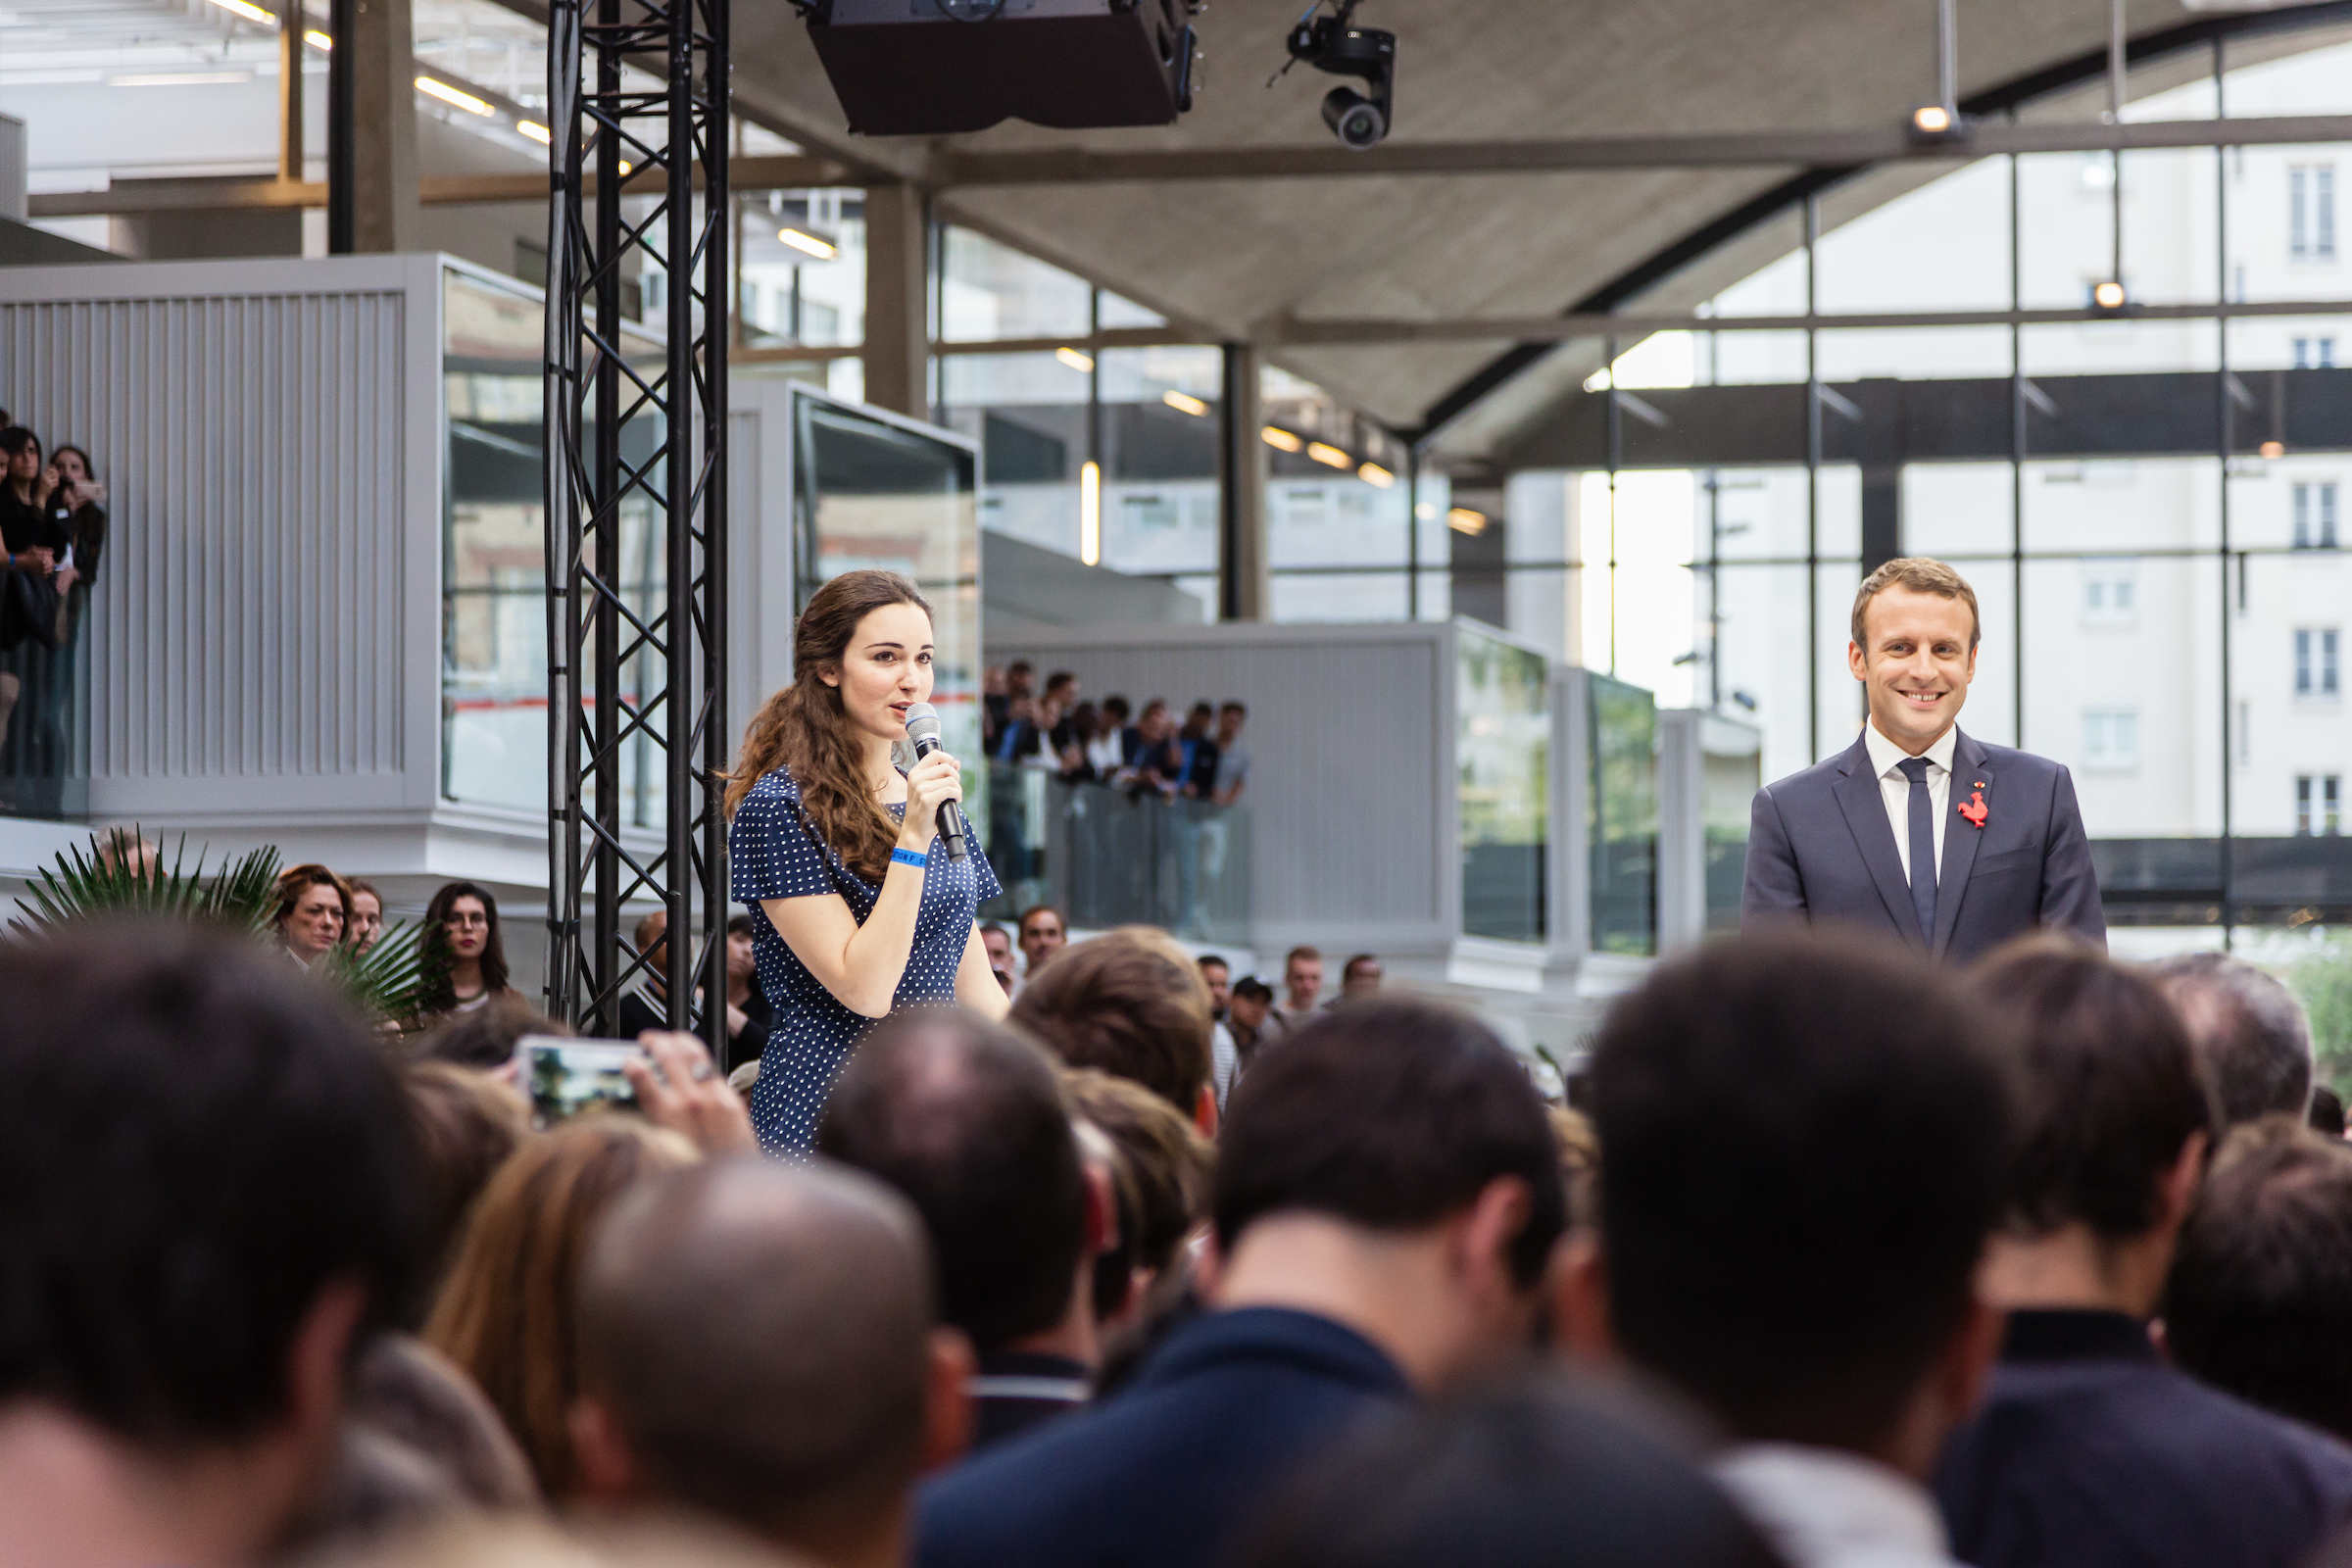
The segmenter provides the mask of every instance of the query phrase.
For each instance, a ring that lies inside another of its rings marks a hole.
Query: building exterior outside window
[[[2335,835],[2341,833],[2342,779],[2340,774],[2299,775],[2295,781],[2295,830],[2298,835]]]
[[[2338,660],[2339,633],[2336,628],[2304,628],[2294,630],[2294,693],[2299,698],[2330,698],[2340,694]]]
[[[2296,482],[2293,487],[2293,548],[2298,549],[2337,549],[2337,509],[2338,487],[2335,481]]]
[[[2330,164],[2290,165],[2288,205],[2289,254],[2297,260],[2332,260],[2335,256],[2334,166]]]
[[[2086,708],[2082,714],[2084,762],[2087,767],[2101,769],[2126,769],[2138,764],[2138,710],[2131,707]]]

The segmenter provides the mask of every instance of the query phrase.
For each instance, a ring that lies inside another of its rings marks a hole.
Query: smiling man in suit
[[[1959,730],[1956,721],[1976,672],[1981,626],[1975,595],[1966,581],[1944,562],[1913,557],[1887,562],[1865,578],[1852,607],[1849,669],[1866,690],[1869,718],[1861,736],[1843,754],[1763,788],[1754,799],[1742,903],[1743,927],[1780,919],[1847,923],[1894,934],[1935,957],[1964,963],[2015,935],[2045,926],[2067,930],[2104,948],[2105,934],[2099,892],[2070,775],[2064,765],[2021,751],[1983,744]]]

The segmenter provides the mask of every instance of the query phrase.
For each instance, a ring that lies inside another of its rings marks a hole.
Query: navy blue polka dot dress
[[[788,947],[764,913],[760,900],[838,894],[861,925],[878,900],[881,884],[867,881],[814,836],[800,808],[800,789],[787,768],[760,777],[740,805],[728,833],[733,899],[751,907],[758,976],[774,1014],[749,1108],[755,1129],[767,1152],[795,1156],[810,1152],[825,1100],[859,1037],[876,1022],[846,1007]],[[909,961],[893,999],[893,1008],[953,1002],[957,970],[973,930],[976,906],[1003,892],[995,874],[976,843],[964,861],[952,861],[936,835],[929,853]],[[903,804],[885,808],[895,817],[904,817]]]

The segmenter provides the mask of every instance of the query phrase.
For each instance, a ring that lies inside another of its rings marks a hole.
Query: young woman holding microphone
[[[898,1006],[957,1002],[995,1019],[1008,1006],[976,929],[975,907],[1002,890],[978,845],[954,860],[939,838],[940,808],[962,797],[959,762],[938,750],[904,772],[894,764],[893,747],[906,739],[906,710],[932,693],[934,643],[929,607],[904,576],[871,569],[848,572],[819,588],[795,626],[793,683],[770,697],[750,724],[726,791],[733,898],[752,907],[758,977],[775,1014],[749,1107],[754,1127],[768,1152],[795,1154],[809,1152],[828,1092],[863,1031]]]

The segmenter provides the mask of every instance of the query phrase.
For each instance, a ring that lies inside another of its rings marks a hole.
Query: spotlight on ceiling
[[[2101,311],[2120,311],[2127,303],[2127,291],[2120,281],[2110,279],[2097,282],[2091,292],[2092,304]]]
[[[838,246],[831,241],[802,228],[788,225],[779,229],[777,237],[782,244],[819,261],[832,261],[838,256]]]
[[[1917,107],[1910,116],[1906,127],[1910,139],[1916,143],[1945,143],[1967,140],[1969,128],[1966,119],[1947,106],[1940,104],[1929,104]]]
[[[2283,457],[2285,452],[2284,445],[2281,441],[2272,440],[2261,443],[2259,450],[2260,457],[2267,460],[2276,460]]]

